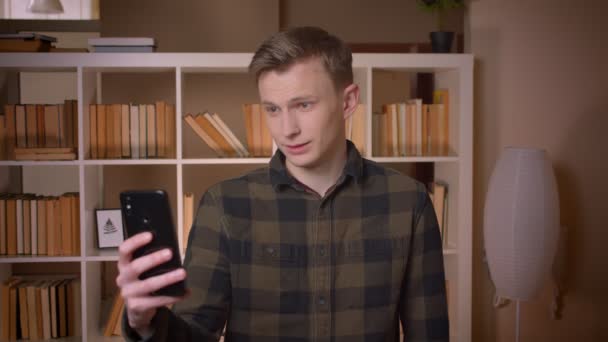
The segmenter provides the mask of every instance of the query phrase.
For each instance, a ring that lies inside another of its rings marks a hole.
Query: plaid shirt
[[[172,311],[162,308],[153,320],[155,332],[150,341],[217,341],[226,322],[226,341],[323,341],[374,342],[399,340],[399,318],[403,326],[405,341],[449,341],[449,335],[441,238],[434,210],[424,186],[411,178],[362,158],[352,143],[348,142],[348,158],[343,174],[323,198],[305,187],[286,172],[284,155],[278,150],[267,167],[211,187],[202,198],[189,239],[185,260],[191,296],[174,306]],[[127,338],[138,336],[127,328]]]

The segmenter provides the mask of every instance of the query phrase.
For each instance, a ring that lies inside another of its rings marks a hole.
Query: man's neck
[[[307,168],[295,167],[286,160],[286,166],[291,175],[321,196],[324,197],[328,190],[335,184],[342,173],[347,160],[346,144],[344,144],[336,149],[334,158],[313,168]]]

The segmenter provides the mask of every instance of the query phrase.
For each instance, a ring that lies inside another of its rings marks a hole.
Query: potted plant
[[[446,30],[444,20],[444,14],[447,10],[465,7],[464,6],[464,0],[416,0],[420,8],[425,11],[435,14],[436,16],[438,31],[432,32],[430,34],[432,49],[433,52],[442,53],[446,53],[450,52],[455,32]]]

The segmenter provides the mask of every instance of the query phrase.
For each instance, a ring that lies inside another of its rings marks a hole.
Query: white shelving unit
[[[102,337],[101,292],[100,274],[103,262],[116,262],[117,250],[99,250],[96,243],[94,209],[117,203],[118,199],[108,198],[108,188],[132,185],[136,187],[164,186],[169,188],[179,236],[183,236],[182,195],[199,177],[209,184],[236,173],[263,166],[269,158],[217,158],[188,139],[187,126],[182,126],[182,115],[187,112],[202,111],[200,101],[217,101],[211,105],[218,107],[229,126],[242,125],[242,114],[231,110],[225,99],[214,100],[218,94],[228,93],[237,107],[242,103],[257,101],[255,86],[246,73],[252,54],[240,53],[0,53],[0,72],[75,73],[79,122],[79,153],[77,161],[47,162],[33,162],[0,161],[0,173],[17,174],[28,168],[61,167],[78,169],[77,185],[80,193],[81,256],[68,257],[0,257],[0,281],[9,278],[16,263],[48,263],[50,268],[59,263],[78,263],[82,280],[82,337],[71,338],[67,341],[116,341],[120,339]],[[449,183],[448,243],[444,256],[449,287],[449,306],[452,341],[471,341],[472,243],[472,218],[473,56],[460,54],[355,54],[353,62],[355,78],[361,89],[361,102],[367,105],[366,157],[382,163],[398,164],[419,163],[433,163],[435,178]],[[448,88],[450,95],[450,155],[437,157],[373,157],[371,133],[372,78],[375,70],[403,72],[429,72],[434,74],[436,88]],[[115,160],[88,160],[88,105],[94,103],[152,103],[157,98],[176,105],[176,157],[171,159]],[[16,190],[10,178],[7,184],[0,183],[0,192]],[[216,170],[210,181],[199,175],[201,170]],[[243,128],[237,135],[244,142]],[[140,170],[149,177],[140,180]],[[163,180],[157,182],[154,175],[162,175]],[[158,89],[146,94],[146,87]],[[111,85],[103,88],[107,84],[119,84],[120,90]],[[26,183],[27,179],[14,181]],[[110,178],[114,174],[122,176]]]

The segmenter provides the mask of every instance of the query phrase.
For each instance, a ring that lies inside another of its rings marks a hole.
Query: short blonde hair
[[[276,33],[263,42],[255,53],[249,66],[250,73],[255,75],[256,84],[262,73],[273,70],[283,71],[296,62],[312,57],[320,57],[336,89],[345,87],[353,83],[352,56],[350,48],[340,39],[317,27],[297,27]]]

